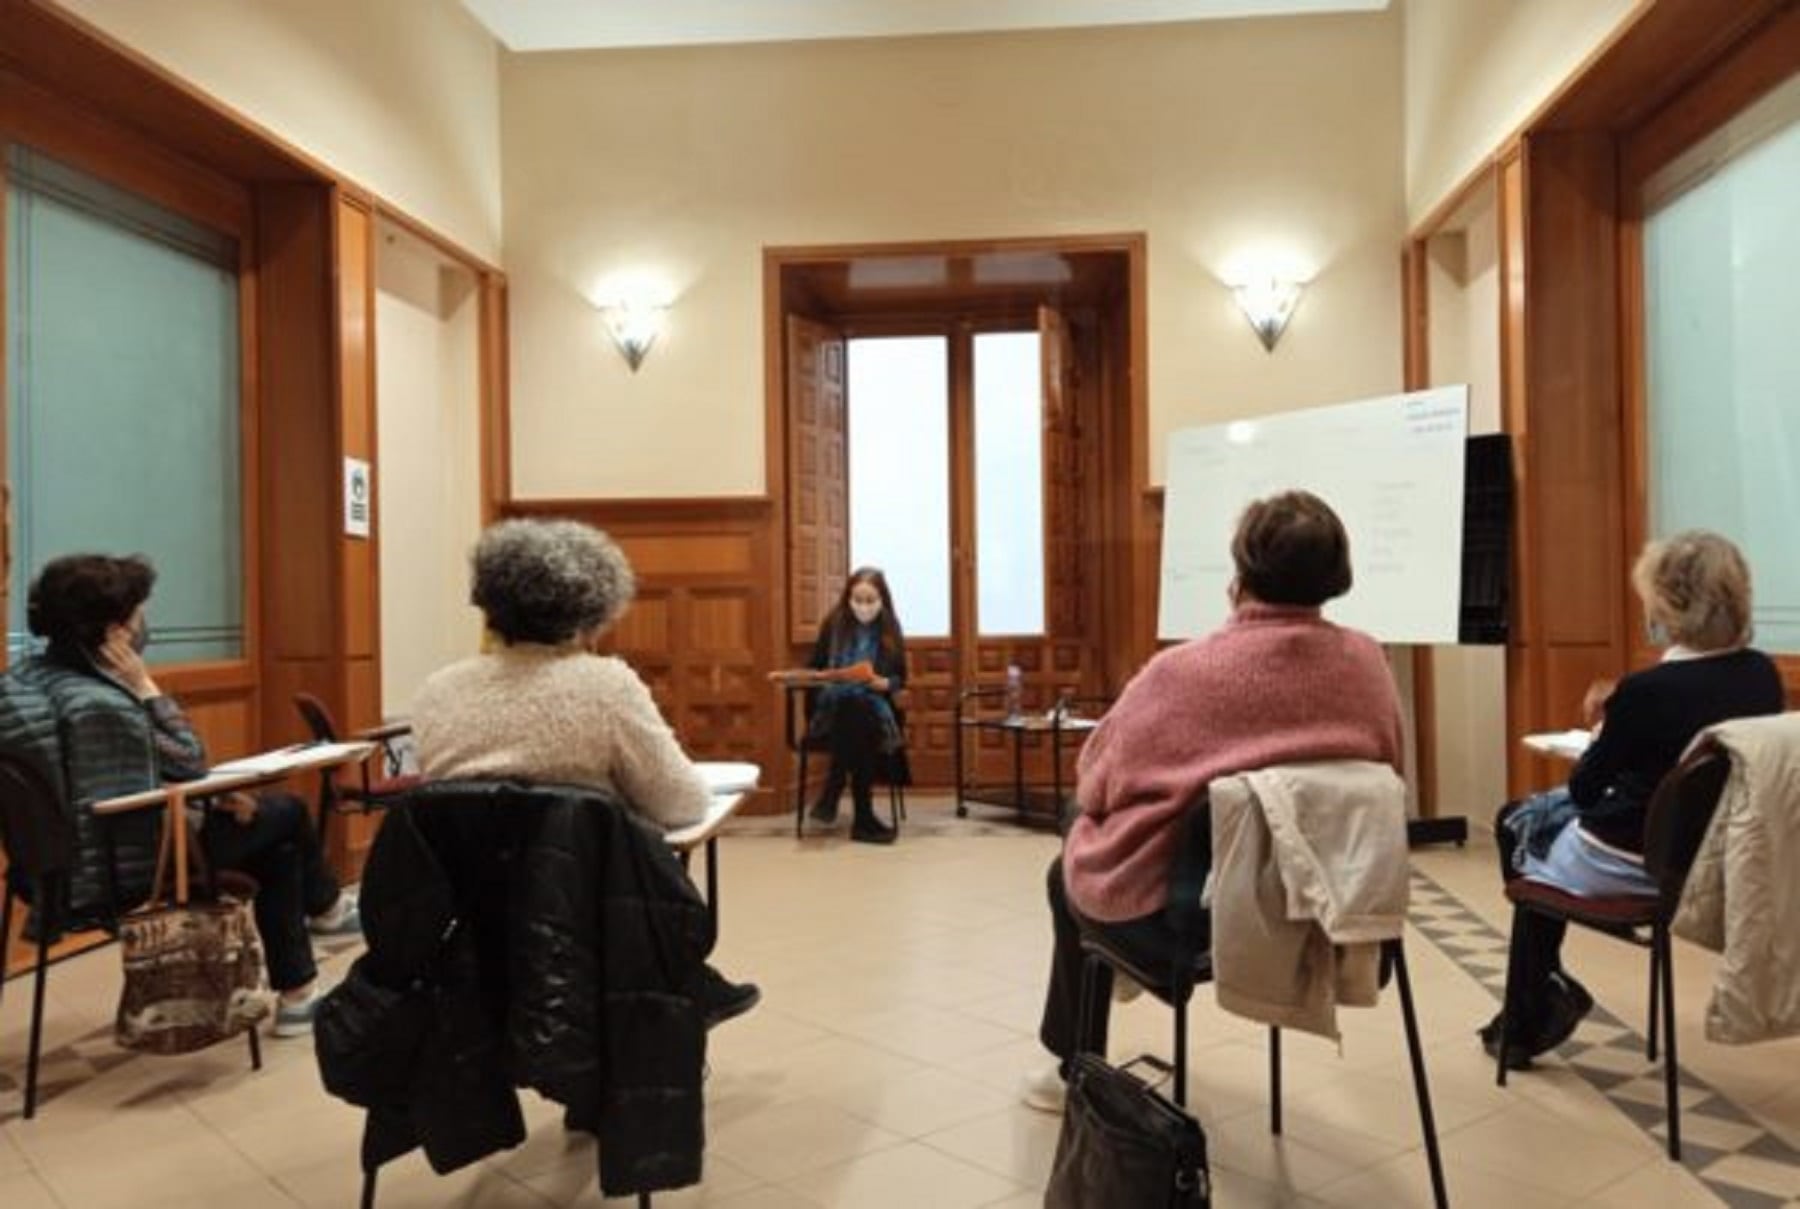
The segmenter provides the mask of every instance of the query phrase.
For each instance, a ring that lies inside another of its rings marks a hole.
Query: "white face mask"
[[[881,606],[879,602],[873,603],[866,603],[852,602],[850,607],[853,615],[859,624],[867,625],[873,622],[881,614]]]

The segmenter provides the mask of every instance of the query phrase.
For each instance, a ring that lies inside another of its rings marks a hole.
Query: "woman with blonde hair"
[[[1655,895],[1658,888],[1643,866],[1644,835],[1649,799],[1699,731],[1728,719],[1782,712],[1785,697],[1778,670],[1768,657],[1752,647],[1750,570],[1736,546],[1719,534],[1694,529],[1646,544],[1630,576],[1652,644],[1664,648],[1658,664],[1590,690],[1584,708],[1594,736],[1565,786],[1506,806],[1495,821],[1504,879],[1522,876],[1583,896]],[[1593,1004],[1591,995],[1559,965],[1564,922],[1525,911],[1514,930],[1514,995],[1505,1012],[1507,1064],[1516,1070],[1566,1040]],[[1498,1016],[1479,1032],[1490,1054],[1501,1044]]]

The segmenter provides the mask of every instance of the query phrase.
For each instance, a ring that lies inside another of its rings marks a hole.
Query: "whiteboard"
[[[1389,643],[1456,644],[1461,585],[1465,440],[1467,435],[1468,386],[1460,385],[1176,431],[1169,435],[1158,636],[1168,641],[1196,637],[1217,627],[1229,616],[1228,587],[1234,573],[1229,547],[1240,515],[1249,502],[1288,490],[1305,489],[1322,498],[1339,514],[1349,534],[1354,584],[1350,593],[1326,605],[1326,616]]]

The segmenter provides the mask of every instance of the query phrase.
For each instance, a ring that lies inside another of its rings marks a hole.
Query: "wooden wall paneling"
[[[848,526],[846,348],[841,333],[824,324],[796,316],[787,317],[786,506],[788,521],[788,586],[789,638],[792,643],[810,642],[835,600],[848,566]]]
[[[1616,142],[1607,134],[1547,132],[1528,137],[1521,159],[1503,164],[1501,182],[1502,387],[1505,413],[1518,461],[1515,636],[1509,647],[1508,741],[1510,790],[1517,794],[1552,783],[1564,771],[1522,751],[1523,733],[1574,725],[1581,695],[1590,679],[1621,674],[1625,666],[1624,546],[1621,490],[1623,429],[1619,339],[1617,165]]]
[[[290,695],[303,687],[341,710],[341,687],[336,665],[340,571],[336,548],[340,493],[335,416],[335,309],[331,286],[333,278],[331,194],[318,185],[264,185],[257,190],[257,291],[262,440],[259,461],[263,498],[260,522],[264,567],[262,625],[263,737],[272,744],[301,734]]]
[[[602,528],[621,544],[638,577],[637,600],[606,638],[606,648],[624,658],[644,680],[688,753],[698,759],[748,760],[763,766],[765,790],[746,807],[751,813],[785,808],[790,762],[784,743],[781,694],[765,682],[764,671],[790,662],[786,644],[773,642],[776,612],[768,578],[774,550],[771,500],[725,498],[668,500],[562,500],[512,501],[505,506],[508,516],[567,516]]]
[[[509,317],[507,285],[504,277],[494,273],[483,273],[480,278],[481,416],[481,516],[484,527],[499,517],[505,500],[511,499]]]
[[[339,189],[334,205],[337,362],[336,455],[331,478],[337,488],[328,515],[334,521],[333,536],[339,572],[337,659],[341,689],[333,708],[341,726],[351,731],[381,723],[378,543],[381,538],[381,478],[375,409],[376,353],[374,216],[366,200]],[[377,824],[374,819],[359,816],[329,830],[330,859],[343,877],[358,877]],[[371,466],[370,535],[364,539],[345,532],[344,458],[360,458]]]
[[[26,78],[0,61],[0,135],[110,182],[221,231],[240,237],[252,223],[250,197],[245,185],[192,162],[130,128],[91,111],[68,104],[60,90]]]
[[[1517,147],[1498,164],[1497,204],[1502,416],[1504,430],[1510,435],[1514,459],[1513,584],[1507,653],[1507,749],[1509,793],[1515,796],[1553,783],[1555,773],[1550,762],[1523,749],[1520,737],[1533,731],[1543,711],[1541,677],[1536,656],[1538,637],[1538,596],[1543,584],[1531,552],[1536,548],[1539,517],[1530,447],[1532,430],[1526,376],[1525,162]]]
[[[1438,787],[1435,670],[1432,647],[1414,644],[1409,651],[1412,693],[1413,767],[1409,771],[1420,817],[1432,818],[1438,815]],[[1427,238],[1408,240],[1402,255],[1403,357],[1403,385],[1407,391],[1424,389],[1431,384],[1429,357],[1429,262]]]

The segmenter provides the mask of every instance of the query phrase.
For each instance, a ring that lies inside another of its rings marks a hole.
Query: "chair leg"
[[[27,1054],[27,1070],[23,1116],[27,1121],[35,1115],[42,1037],[43,1012],[47,977],[49,941],[48,911],[45,905],[55,901],[48,892],[52,883],[47,879],[41,879],[38,884],[39,930]]]
[[[899,830],[904,816],[903,798],[899,786],[890,781],[888,787],[890,810],[890,823],[897,834]]]
[[[1410,980],[1404,956],[1403,941],[1398,939],[1385,943],[1392,955],[1393,968],[1399,992],[1416,1096],[1426,1150],[1435,1206],[1439,1209],[1447,1209],[1447,1195],[1429,1091]]]
[[[1281,1030],[1272,1026],[1269,1030],[1270,1081],[1271,1095],[1271,1133],[1279,1136],[1282,1131]]]
[[[638,1198],[639,1209],[650,1209],[652,1202],[650,1192],[640,1192]]]
[[[258,1025],[253,1025],[246,1031],[248,1039],[252,1070],[261,1071],[263,1064],[260,1044],[259,1029]]]
[[[1188,1041],[1187,997],[1178,993],[1174,997],[1176,1001],[1173,1005],[1174,1019],[1174,1057],[1173,1098],[1176,1105],[1185,1109],[1187,1102]]]
[[[1672,968],[1672,937],[1666,924],[1657,924],[1652,943],[1660,948],[1659,968],[1662,982],[1662,1001],[1663,1055],[1668,1121],[1668,1152],[1671,1160],[1679,1162],[1681,1158],[1680,1128],[1679,1073],[1674,1007],[1674,986]]]
[[[1507,1081],[1507,1069],[1506,1062],[1508,1029],[1510,1025],[1507,1015],[1507,1006],[1513,999],[1521,946],[1520,942],[1525,908],[1515,905],[1508,951],[1507,971],[1498,1024],[1499,1036],[1496,1046],[1496,1084],[1504,1088]]]
[[[360,1201],[360,1209],[374,1209],[376,1191],[377,1169],[369,1169],[364,1172]]]
[[[1649,984],[1646,1041],[1646,1061],[1656,1062],[1658,1047],[1658,1019],[1659,972],[1661,957],[1660,949],[1653,935],[1650,951]]]
[[[13,898],[10,889],[10,884],[4,880],[4,874],[0,872],[0,1001],[3,1001],[6,980],[4,967],[5,957],[10,947]]]
[[[802,838],[806,807],[807,765],[808,761],[806,748],[802,742],[798,750],[798,775],[795,792],[795,834],[797,839]]]

